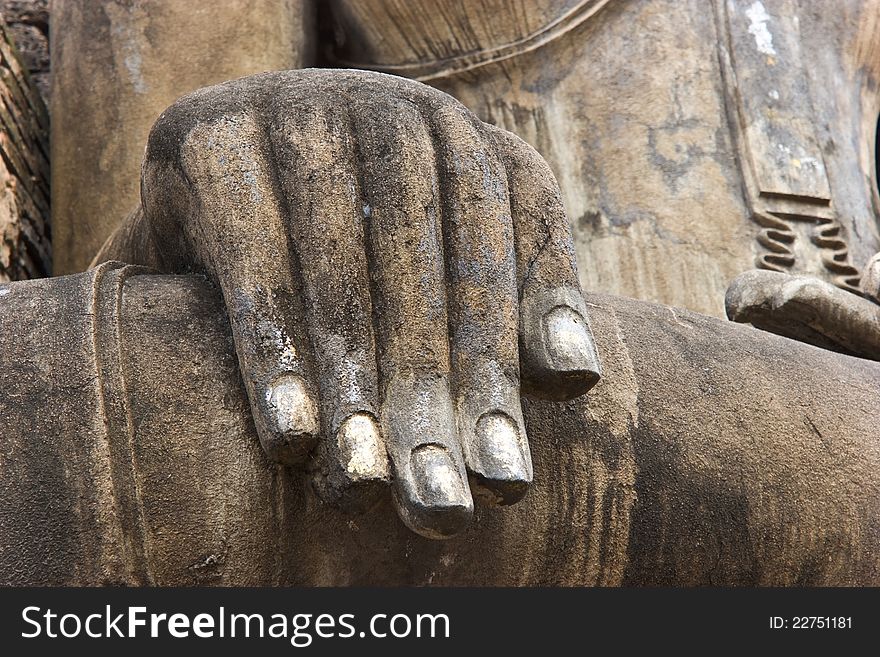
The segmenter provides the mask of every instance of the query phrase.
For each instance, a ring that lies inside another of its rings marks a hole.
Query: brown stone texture
[[[367,2],[335,0],[329,3],[337,26],[339,63],[414,77],[449,92],[485,121],[507,129],[529,142],[549,163],[560,184],[576,240],[583,288],[665,303],[722,317],[725,286],[737,275],[756,266],[816,276],[855,290],[859,270],[880,247],[876,211],[878,205],[873,150],[878,111],[878,5],[858,0],[840,1],[830,13],[824,0],[791,1],[701,0],[485,0],[474,4],[443,0]]]
[[[730,319],[821,347],[874,360],[880,360],[880,307],[875,299],[851,293],[815,277],[791,275],[779,272],[756,269],[742,274],[733,281],[726,295],[726,311]]]
[[[205,88],[184,97],[165,111],[149,136],[142,175],[142,208],[106,244],[98,258],[142,264],[167,273],[202,272],[220,287],[230,315],[243,377],[262,444],[273,458],[288,464],[303,463],[321,437],[321,457],[315,473],[329,499],[361,497],[347,494],[355,486],[387,489],[389,456],[401,514],[416,531],[436,536],[453,533],[473,514],[472,488],[508,505],[523,497],[532,476],[520,401],[520,361],[524,389],[563,401],[584,393],[599,379],[599,367],[578,282],[569,226],[555,179],[537,152],[515,136],[483,123],[451,96],[416,81],[371,72],[314,68],[261,74]],[[357,414],[363,430],[353,434],[346,429]]]
[[[48,275],[51,270],[51,254],[49,236],[49,206],[48,117],[42,100],[21,62],[13,45],[11,35],[0,21],[0,157],[0,270],[0,281],[18,280]]]
[[[330,70],[262,75],[197,92],[162,112],[181,93],[239,75],[312,63],[311,4],[118,0],[54,2],[53,62],[53,207],[58,273],[82,269],[138,198],[138,174],[148,129],[158,117],[143,168],[143,204],[105,253],[190,276],[155,275],[109,262],[81,275],[0,285],[0,422],[0,574],[15,584],[426,584],[877,585],[880,568],[880,364],[721,321],[728,282],[746,270],[727,297],[730,314],[820,345],[876,355],[877,305],[852,291],[875,296],[877,272],[858,273],[880,247],[874,146],[880,97],[877,3],[841,0],[832,13],[821,0],[537,0],[328,2],[322,16],[339,62],[422,80],[456,97],[486,124],[402,78]],[[320,448],[312,479],[267,459],[292,446],[301,460],[317,440],[319,410],[326,430],[342,430],[352,411],[373,417],[381,399],[380,427],[391,445],[399,514],[382,486],[379,505],[354,518],[319,500],[309,482],[334,479]],[[517,355],[528,373],[533,344],[566,355],[589,315],[606,374],[589,395],[561,401],[518,399]],[[476,436],[486,393],[498,384],[492,403],[527,430],[533,466],[489,487],[480,449],[455,451],[451,429],[461,417]],[[473,504],[463,482],[515,502],[533,479],[526,496],[508,509]],[[429,482],[441,505],[401,505],[400,498]],[[456,378],[455,364],[488,364],[492,377]],[[566,288],[529,296],[529,279],[553,282],[561,272]],[[344,373],[364,395],[333,406]],[[9,147],[22,186],[38,165]],[[559,344],[550,344],[548,317],[560,308],[566,316]],[[303,250],[324,269],[294,271]],[[450,401],[449,378],[475,394]],[[29,104],[15,74],[9,101]],[[518,233],[517,211],[543,232]],[[519,135],[548,160],[541,163],[509,133]],[[573,276],[586,288],[621,296],[579,295]],[[418,476],[440,464],[447,480]],[[559,232],[563,203],[574,229]],[[507,337],[519,321],[520,343]]]
[[[49,34],[49,0],[0,0],[0,16],[4,20],[24,66],[28,71],[44,102],[48,104],[50,85]]]
[[[139,172],[148,130],[166,107],[182,95],[203,86],[258,72],[301,67],[310,63],[310,3],[293,0],[225,0],[221,2],[192,2],[180,0],[116,0],[104,2],[68,0],[52,3],[52,100],[53,234],[56,274],[85,269],[114,228],[137,206]]]
[[[136,269],[107,265],[81,275],[0,285],[0,334],[7,336],[0,360],[0,419],[0,578],[4,584],[600,585],[877,585],[880,562],[880,405],[880,364],[827,351],[728,322],[654,304],[601,295],[587,295],[596,340],[607,367],[605,378],[588,395],[566,403],[529,401],[524,408],[535,466],[535,483],[524,500],[507,509],[478,506],[471,526],[450,540],[435,541],[416,536],[399,521],[388,497],[367,514],[353,517],[320,502],[299,472],[270,464],[257,439],[237,365],[226,310],[202,278],[146,275]]]

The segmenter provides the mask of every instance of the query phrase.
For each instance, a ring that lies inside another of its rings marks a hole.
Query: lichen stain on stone
[[[766,55],[772,56],[777,54],[773,44],[772,35],[767,27],[770,17],[761,1],[755,1],[746,11],[746,15],[749,20],[749,25],[748,32],[754,36],[758,51]]]
[[[270,385],[266,392],[266,402],[274,417],[280,431],[310,434],[318,432],[318,415],[316,405],[307,391],[304,382],[301,377],[289,373],[283,375]]]

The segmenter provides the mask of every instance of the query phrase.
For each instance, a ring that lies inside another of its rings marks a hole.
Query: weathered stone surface
[[[480,507],[470,528],[443,543],[420,538],[402,526],[388,501],[354,519],[317,500],[299,473],[269,464],[258,442],[238,370],[226,313],[212,289],[199,278],[156,276],[106,266],[82,275],[0,286],[0,334],[7,336],[0,364],[0,421],[0,574],[8,584],[428,584],[877,585],[880,562],[880,364],[841,355],[687,311],[602,295],[587,295],[598,345],[607,365],[606,376],[588,396],[564,403],[530,401],[525,408],[535,467],[535,484],[521,503],[501,510]]]
[[[880,85],[876,3],[844,0],[828,13],[826,1],[752,0],[631,0],[606,2],[553,0],[458,2],[366,2],[334,0],[330,6],[339,26],[337,54],[341,63],[417,77],[452,94],[483,119],[525,138],[547,160],[558,179],[577,242],[582,287],[675,305],[722,317],[725,288],[735,276],[755,266],[817,276],[854,291],[860,268],[880,249],[873,151]],[[793,184],[778,187],[778,150],[792,171],[817,165],[816,193]],[[769,131],[771,124],[789,131],[782,142]],[[805,143],[811,152],[795,153]]]
[[[52,365],[81,356],[94,376],[67,386],[37,357],[9,371],[22,394],[52,408],[52,394],[85,395],[87,430],[20,415],[37,406],[4,406],[9,424],[81,439],[55,471],[42,443],[3,474],[38,482],[11,491],[6,524],[14,546],[57,540],[59,561],[50,561],[53,581],[179,582],[195,576],[218,582],[655,583],[877,583],[877,365],[662,307],[591,297],[609,378],[592,396],[563,406],[528,403],[521,417],[531,435],[538,487],[508,514],[478,508],[475,526],[442,546],[406,535],[385,505],[366,514],[366,533],[264,463],[252,437],[268,441],[256,401],[281,412],[294,437],[314,437],[318,415],[358,446],[376,435],[368,413],[338,414],[310,402],[306,367],[270,381],[247,366],[273,349],[276,325],[251,322],[256,299],[328,351],[323,381],[337,384],[348,370],[335,329],[340,312],[317,313],[324,325],[297,308],[290,279],[324,302],[340,292],[340,257],[326,259],[323,273],[295,278],[281,266],[300,243],[313,250],[354,236],[327,222],[290,231],[267,200],[271,194],[292,198],[316,216],[359,218],[340,179],[364,186],[363,216],[389,220],[384,259],[372,257],[360,278],[401,284],[375,314],[350,303],[351,319],[374,316],[381,332],[400,339],[379,356],[427,357],[440,376],[416,395],[396,394],[392,425],[453,411],[442,389],[455,355],[428,347],[429,338],[491,336],[493,312],[513,324],[508,281],[492,268],[514,250],[505,232],[475,231],[473,206],[451,203],[456,228],[486,238],[480,257],[455,248],[448,280],[421,246],[432,191],[424,153],[441,153],[471,181],[517,167],[513,151],[476,149],[484,158],[455,158],[492,131],[471,123],[440,139],[413,117],[424,105],[377,92],[357,176],[341,175],[348,134],[310,107],[257,105],[245,82],[229,85],[215,115],[190,113],[188,130],[165,129],[165,144],[147,157],[144,207],[119,243],[176,272],[198,267],[221,285],[256,426],[250,426],[241,396],[205,365],[220,359],[228,380],[228,358],[208,351],[225,343],[223,330],[185,318],[206,313],[204,289],[178,300],[159,289],[181,283],[153,277],[141,298],[129,270],[100,268],[91,342],[77,335],[76,322],[90,322],[88,313],[63,312],[65,347],[42,356]],[[727,281],[754,265],[779,273],[749,277],[740,297],[772,328],[831,345],[871,344],[876,306],[839,290],[862,290],[858,269],[879,249],[874,136],[880,95],[876,4],[847,0],[830,13],[817,2],[698,0],[411,2],[332,2],[323,27],[336,35],[339,59],[423,79],[454,94],[486,121],[520,134],[547,158],[560,181],[581,256],[580,278],[586,286],[719,314]],[[81,266],[135,198],[134,169],[151,112],[172,99],[143,91],[212,84],[215,62],[203,47],[221,33],[220,46],[247,54],[261,39],[248,28],[238,41],[223,30],[241,22],[220,12],[189,25],[190,3],[122,3],[70,2],[64,25],[74,27],[56,62],[65,62],[58,158],[65,267]],[[95,285],[83,279],[7,290],[24,308],[9,321],[26,321],[36,302],[51,314],[56,292],[78,307]],[[448,467],[424,422],[390,436],[417,471]],[[266,51],[307,61],[313,34],[295,10],[275,4],[281,27],[283,47]],[[28,525],[18,517],[65,471],[58,504]],[[580,324],[548,302],[520,306],[570,336]],[[166,308],[210,340],[168,344]],[[554,195],[530,193],[524,202],[509,201],[549,228],[561,215],[540,211]],[[490,311],[430,314],[450,290]],[[532,472],[519,469],[513,487],[489,489],[502,502],[519,498]],[[473,433],[510,434],[503,417],[487,413]],[[15,548],[5,553],[13,581],[29,581]],[[543,255],[543,243],[519,241],[516,262]],[[152,347],[134,355],[112,347],[126,336]],[[40,347],[39,330],[27,329],[29,342],[9,342],[21,352]],[[290,157],[320,133],[324,146],[304,157]],[[43,521],[55,523],[78,541],[37,530]],[[471,449],[471,476],[480,484],[482,453]],[[281,167],[264,166],[265,155],[282,147]],[[826,280],[817,286],[782,274],[809,274]],[[542,332],[523,321],[523,333],[537,345]],[[543,169],[533,161],[521,167],[520,181]],[[127,325],[127,298],[144,313]],[[548,347],[563,362],[580,349]],[[93,61],[77,58],[84,42],[98,54]],[[454,410],[469,418],[477,407],[466,400]],[[479,291],[487,280],[499,285],[495,297]],[[232,463],[222,450],[240,435]],[[436,129],[446,115],[438,109],[428,124]],[[193,61],[184,74],[168,62]],[[508,359],[512,342],[495,340]],[[570,295],[549,300],[571,307]],[[486,551],[501,557],[486,567]]]
[[[195,5],[187,0],[131,0],[119,1],[66,0],[52,4],[52,162],[54,183],[52,190],[53,234],[56,274],[84,270],[115,227],[137,206],[139,172],[148,131],[160,113],[178,97],[200,87],[263,71],[303,67],[311,63],[311,4],[290,0],[229,0]]]
[[[0,282],[46,276],[51,270],[49,215],[48,117],[42,101],[15,50],[9,33],[0,20],[0,186]]]
[[[754,266],[817,275],[852,290],[858,286],[858,271],[880,247],[874,212],[873,136],[878,115],[874,4],[848,0],[829,16],[820,0],[793,5],[787,0],[767,0],[752,20],[747,13],[754,2],[647,0],[573,2],[569,0],[453,2],[329,2],[324,32],[335,35],[340,62],[421,78],[451,93],[484,120],[521,135],[547,159],[560,182],[582,261],[594,263],[580,271],[583,287],[677,305],[722,316],[725,286],[738,274]],[[774,90],[798,101],[784,104],[795,147],[802,137],[819,149],[831,199],[792,194],[766,196],[751,171],[760,146],[747,141],[746,131],[781,107]],[[103,193],[90,190],[96,204],[69,221],[108,221],[102,235],[137,203],[134,175],[149,121],[142,117],[140,127],[103,131],[106,124],[134,126],[130,116],[104,116],[92,126],[78,126],[79,138],[94,145],[96,157],[111,147],[127,164],[103,169],[120,178]],[[75,84],[66,89],[70,114],[77,117],[112,106],[140,106],[143,100],[122,74],[97,87]],[[143,74],[161,86],[174,79],[176,94],[219,81],[210,63],[174,52],[175,70],[159,65]],[[76,32],[77,22],[62,18],[73,42],[103,48],[105,34],[96,28]],[[156,33],[185,49],[200,31],[156,23]],[[769,63],[750,30],[767,34],[780,55]],[[133,23],[117,47],[137,47],[137,23]],[[234,40],[244,52],[254,30],[244,29]],[[77,260],[80,267],[98,250],[97,237]],[[73,69],[73,49],[66,60],[56,59],[60,70]],[[771,88],[778,80],[791,80],[791,90]],[[151,105],[155,117],[173,95]],[[87,87],[89,106],[73,104]],[[83,173],[76,164],[69,169],[72,180]],[[744,47],[756,56],[752,66],[746,61]]]
[[[815,277],[790,275],[772,271],[754,270],[735,278],[726,295],[726,309],[730,319],[824,348],[880,361],[880,305],[874,300],[847,292]]]
[[[849,0],[829,17],[816,2],[715,0],[709,12],[704,2],[669,0],[615,2],[552,0],[513,3],[489,0],[473,5],[454,2],[339,2],[325,6],[323,28],[336,37],[335,52],[341,62],[423,79],[455,95],[486,121],[508,129],[529,141],[549,162],[560,182],[582,262],[582,286],[722,315],[724,291],[732,278],[752,267],[817,276],[851,292],[859,290],[859,270],[880,247],[875,211],[876,181],[872,148],[877,112],[876,6]],[[79,150],[95,148],[88,162],[101,162],[101,152],[120,156],[106,171],[120,176],[98,193],[97,185],[59,182],[59,197],[82,197],[83,211],[62,211],[60,250],[89,243],[75,259],[81,267],[110,229],[137,201],[133,178],[148,120],[121,115],[101,117],[92,129],[61,129],[60,141],[75,133]],[[113,19],[115,45],[110,48],[100,3],[68,3],[68,15],[56,17],[73,43],[141,53],[140,31],[148,20],[136,3]],[[183,77],[160,62],[177,43],[190,48],[181,26],[150,17],[167,46],[149,51],[157,66],[141,73],[179,91],[217,81],[212,65],[195,58]],[[143,94],[118,75],[84,95],[83,107],[75,106],[85,85],[73,83],[64,95],[68,115],[95,116],[108,107],[143,107]],[[290,40],[303,54],[312,52],[308,20],[296,15]],[[165,6],[152,5],[155,16],[178,15],[179,4],[168,0]],[[140,130],[102,131],[106,124],[132,126],[140,120]],[[69,167],[71,181],[84,173],[79,162]],[[58,156],[60,171],[79,156]],[[63,226],[84,222],[76,237]],[[258,26],[242,30],[241,47]],[[80,70],[59,60],[60,70]],[[102,223],[92,240],[91,222]],[[227,18],[212,18],[222,28]]]
[[[312,69],[261,74],[206,88],[182,98],[162,114],[149,136],[142,176],[142,206],[104,247],[98,258],[142,264],[169,273],[202,272],[219,285],[230,313],[241,369],[261,443],[272,458],[287,464],[304,464],[318,445],[318,462],[311,465],[325,499],[363,506],[393,478],[399,512],[412,529],[435,538],[454,534],[473,514],[472,489],[491,503],[513,504],[525,494],[533,473],[520,401],[521,362],[523,389],[543,397],[566,400],[587,392],[601,374],[578,281],[571,234],[556,182],[540,155],[516,136],[481,122],[449,95],[408,79],[368,72]]]
[[[49,32],[49,0],[0,0],[0,16],[6,24],[24,65],[39,92],[44,103],[48,103],[50,87]]]

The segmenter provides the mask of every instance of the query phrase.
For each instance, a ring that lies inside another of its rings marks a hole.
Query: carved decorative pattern
[[[859,272],[851,263],[845,233],[833,203],[831,185],[815,128],[816,120],[801,46],[796,7],[793,0],[716,0],[716,15],[719,31],[719,55],[748,203],[752,219],[762,227],[756,240],[765,251],[756,256],[756,267],[773,271],[817,275],[848,291],[859,293]]]
[[[819,249],[821,262],[828,275],[829,281],[841,288],[861,295],[860,282],[860,271],[850,262],[848,245],[842,236],[842,227],[836,218],[831,217],[799,215],[794,219],[781,218],[769,212],[753,211],[752,216],[753,220],[763,227],[757,238],[758,243],[767,251],[756,256],[756,266],[761,269],[782,272],[795,273],[797,260],[794,248],[798,235],[790,222],[796,221],[814,224],[810,242]]]
[[[843,237],[842,227],[836,219],[830,218],[826,219],[819,219],[811,241],[822,250],[822,260],[825,267],[831,274],[831,282],[837,286],[856,293],[861,294],[860,283],[860,271],[850,263],[848,246]]]
[[[792,268],[795,262],[795,255],[792,248],[796,235],[791,226],[785,221],[769,213],[753,212],[753,219],[765,228],[759,233],[757,240],[761,246],[767,249],[769,253],[758,254],[756,261],[757,267],[774,271],[783,272]]]

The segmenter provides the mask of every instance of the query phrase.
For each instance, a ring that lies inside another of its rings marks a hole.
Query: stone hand
[[[735,321],[752,324],[758,328],[824,348],[874,360],[880,359],[880,253],[866,265],[861,278],[862,296],[839,288],[828,282],[815,277],[760,270],[749,271],[739,276],[731,283],[726,296],[726,309],[729,318]]]
[[[445,537],[462,529],[473,512],[472,491],[492,503],[509,504],[522,498],[533,476],[520,403],[520,391],[562,400],[583,394],[599,379],[599,365],[578,283],[572,240],[554,177],[539,155],[515,136],[482,123],[451,97],[424,85],[389,76],[361,72],[312,70],[264,74],[205,89],[182,98],[159,118],[150,135],[142,176],[142,209],[123,241],[152,253],[165,271],[200,271],[218,284],[229,312],[240,366],[258,434],[269,457],[285,464],[308,464],[320,496],[355,511],[373,503],[392,481],[397,510],[410,528],[428,537]]]

